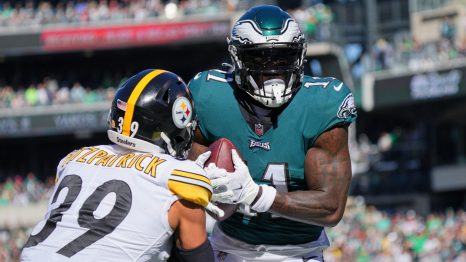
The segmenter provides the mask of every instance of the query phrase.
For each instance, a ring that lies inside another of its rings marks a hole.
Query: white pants
[[[295,245],[252,245],[230,237],[228,236],[216,225],[213,230],[210,240],[214,250],[215,258],[217,262],[238,262],[261,261],[268,261],[273,262],[277,261],[290,262],[301,262],[305,261],[312,262],[323,262],[323,250],[330,245],[324,230],[318,240],[310,243]]]

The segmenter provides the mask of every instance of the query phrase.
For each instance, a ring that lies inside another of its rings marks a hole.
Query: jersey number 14
[[[269,182],[276,188],[278,192],[288,192],[288,164],[286,163],[268,163],[268,164],[264,173],[262,177],[261,181]]]

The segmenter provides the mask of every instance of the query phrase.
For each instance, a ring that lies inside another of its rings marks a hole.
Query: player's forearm
[[[351,167],[349,154],[337,157],[328,157],[323,154],[315,154],[320,157],[318,161],[312,161],[312,165],[308,166],[310,171],[308,175],[312,179],[308,179],[309,190],[305,191],[299,191],[277,194],[271,209],[271,212],[278,214],[289,219],[311,224],[326,226],[335,226],[341,219],[343,215],[351,179]]]
[[[308,167],[310,171],[307,175],[311,178],[307,180],[310,188],[306,191],[299,191],[284,193],[277,193],[271,208],[269,212],[276,214],[289,219],[305,223],[329,227],[334,226],[340,221],[343,215],[345,207],[351,179],[351,164],[349,154],[345,153],[334,157],[329,157],[325,154],[318,153],[314,155],[319,157],[317,161],[313,161]]]
[[[306,223],[324,226],[334,226],[340,221],[344,211],[351,178],[351,164],[347,141],[347,131],[346,127],[337,127],[322,134],[318,139],[313,147],[307,152],[305,163],[305,176],[309,190],[277,194],[271,207],[270,212],[274,213],[286,218]]]
[[[335,201],[333,196],[330,196],[328,192],[316,191],[294,191],[296,192],[278,193],[272,206],[269,212],[276,214],[288,219],[305,223],[329,227],[334,226],[341,220],[346,202],[346,196],[343,201]]]

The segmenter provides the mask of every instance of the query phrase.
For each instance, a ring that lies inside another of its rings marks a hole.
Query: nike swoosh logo
[[[343,85],[343,83],[339,83],[341,84],[337,86],[335,85],[333,86],[334,90],[338,92],[339,91],[340,91]]]

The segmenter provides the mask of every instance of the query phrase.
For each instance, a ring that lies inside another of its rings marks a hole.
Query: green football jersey
[[[274,185],[278,191],[284,192],[302,190],[308,190],[304,174],[304,161],[307,150],[312,147],[319,135],[336,125],[353,122],[356,117],[356,111],[352,94],[347,86],[335,78],[304,77],[301,87],[292,100],[279,115],[274,126],[265,132],[252,129],[243,116],[234,94],[235,83],[232,74],[217,70],[209,70],[198,74],[189,82],[189,87],[193,95],[198,116],[198,125],[204,137],[211,143],[220,138],[227,138],[233,142],[248,165],[250,173],[256,183]],[[246,216],[238,212],[220,224],[223,231],[230,236],[251,244],[268,244],[277,245],[305,243],[315,241],[321,235],[323,227],[298,222],[272,215],[268,213],[260,213],[256,216]]]

